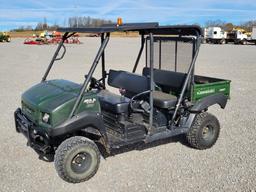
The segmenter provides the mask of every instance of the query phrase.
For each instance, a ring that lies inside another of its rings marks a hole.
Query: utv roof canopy
[[[68,32],[89,33],[104,33],[119,32],[136,31],[140,33],[141,34],[147,34],[151,33],[156,34],[174,35],[189,36],[200,36],[202,35],[202,31],[200,27],[196,25],[175,25],[161,26],[160,27],[158,23],[129,23],[127,24],[118,25],[116,24],[103,25],[99,27],[74,28],[59,28],[58,31],[63,32]]]

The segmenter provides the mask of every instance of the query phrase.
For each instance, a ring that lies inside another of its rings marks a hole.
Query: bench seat
[[[174,107],[175,107],[175,106],[177,102],[177,97],[166,93],[164,93],[160,91],[154,91],[153,94],[153,100],[154,106],[165,109],[170,109]]]

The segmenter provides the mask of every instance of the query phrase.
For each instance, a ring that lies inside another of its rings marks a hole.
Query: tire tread
[[[100,160],[100,153],[96,144],[91,140],[87,138],[80,136],[74,136],[62,142],[60,146],[57,149],[55,153],[54,160],[55,167],[59,176],[64,180],[71,183],[76,183],[83,182],[88,180],[95,175],[98,169]],[[83,179],[76,179],[69,177],[65,170],[64,163],[65,156],[69,150],[76,146],[81,145],[81,144],[86,145],[92,148],[96,151],[97,155],[97,166],[93,172],[87,177]]]
[[[215,116],[207,112],[202,112],[197,115],[192,126],[188,132],[186,136],[188,142],[192,147],[197,149],[202,150],[212,147],[216,142],[219,135],[219,130],[215,141],[213,142],[211,146],[207,147],[200,144],[199,139],[197,135],[199,129],[203,122],[207,117],[213,120],[216,120],[219,127],[219,122]]]

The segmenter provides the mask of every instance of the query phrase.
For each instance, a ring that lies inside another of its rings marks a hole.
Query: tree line
[[[68,26],[71,27],[98,27],[104,24],[109,24],[114,23],[110,20],[107,20],[95,18],[92,18],[88,16],[86,17],[70,17],[68,20]]]
[[[64,21],[63,24],[63,25],[54,24],[52,25],[48,24],[46,17],[45,19],[44,17],[43,22],[38,22],[36,26],[33,29],[33,27],[29,25],[25,26],[20,26],[19,28],[11,30],[12,31],[18,31],[16,32],[23,31],[33,30],[35,31],[50,30],[55,30],[60,27],[73,27],[71,28],[78,27],[96,27],[100,26],[104,24],[110,24],[114,21],[102,19],[89,17],[89,16],[80,17],[78,16],[74,16],[76,17],[71,17]]]
[[[206,22],[204,27],[220,27],[226,31],[230,31],[234,28],[236,27],[244,29],[246,31],[251,32],[254,25],[255,27],[256,25],[256,20],[252,20],[243,22],[238,25],[236,25],[230,22],[226,22],[219,20],[213,20],[213,21],[211,20]]]

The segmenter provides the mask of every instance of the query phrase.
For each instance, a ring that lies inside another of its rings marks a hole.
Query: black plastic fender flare
[[[92,127],[98,130],[103,137],[106,143],[108,143],[107,135],[106,133],[106,129],[104,125],[103,120],[101,116],[100,112],[96,112],[86,111],[71,117],[73,118],[69,119],[58,126],[53,128],[49,129],[48,134],[52,137],[59,136],[86,128],[87,127]]]
[[[188,111],[197,113],[202,111],[215,104],[217,104],[223,109],[225,108],[228,98],[227,96],[221,93],[217,93],[203,98],[195,103],[191,109]]]

